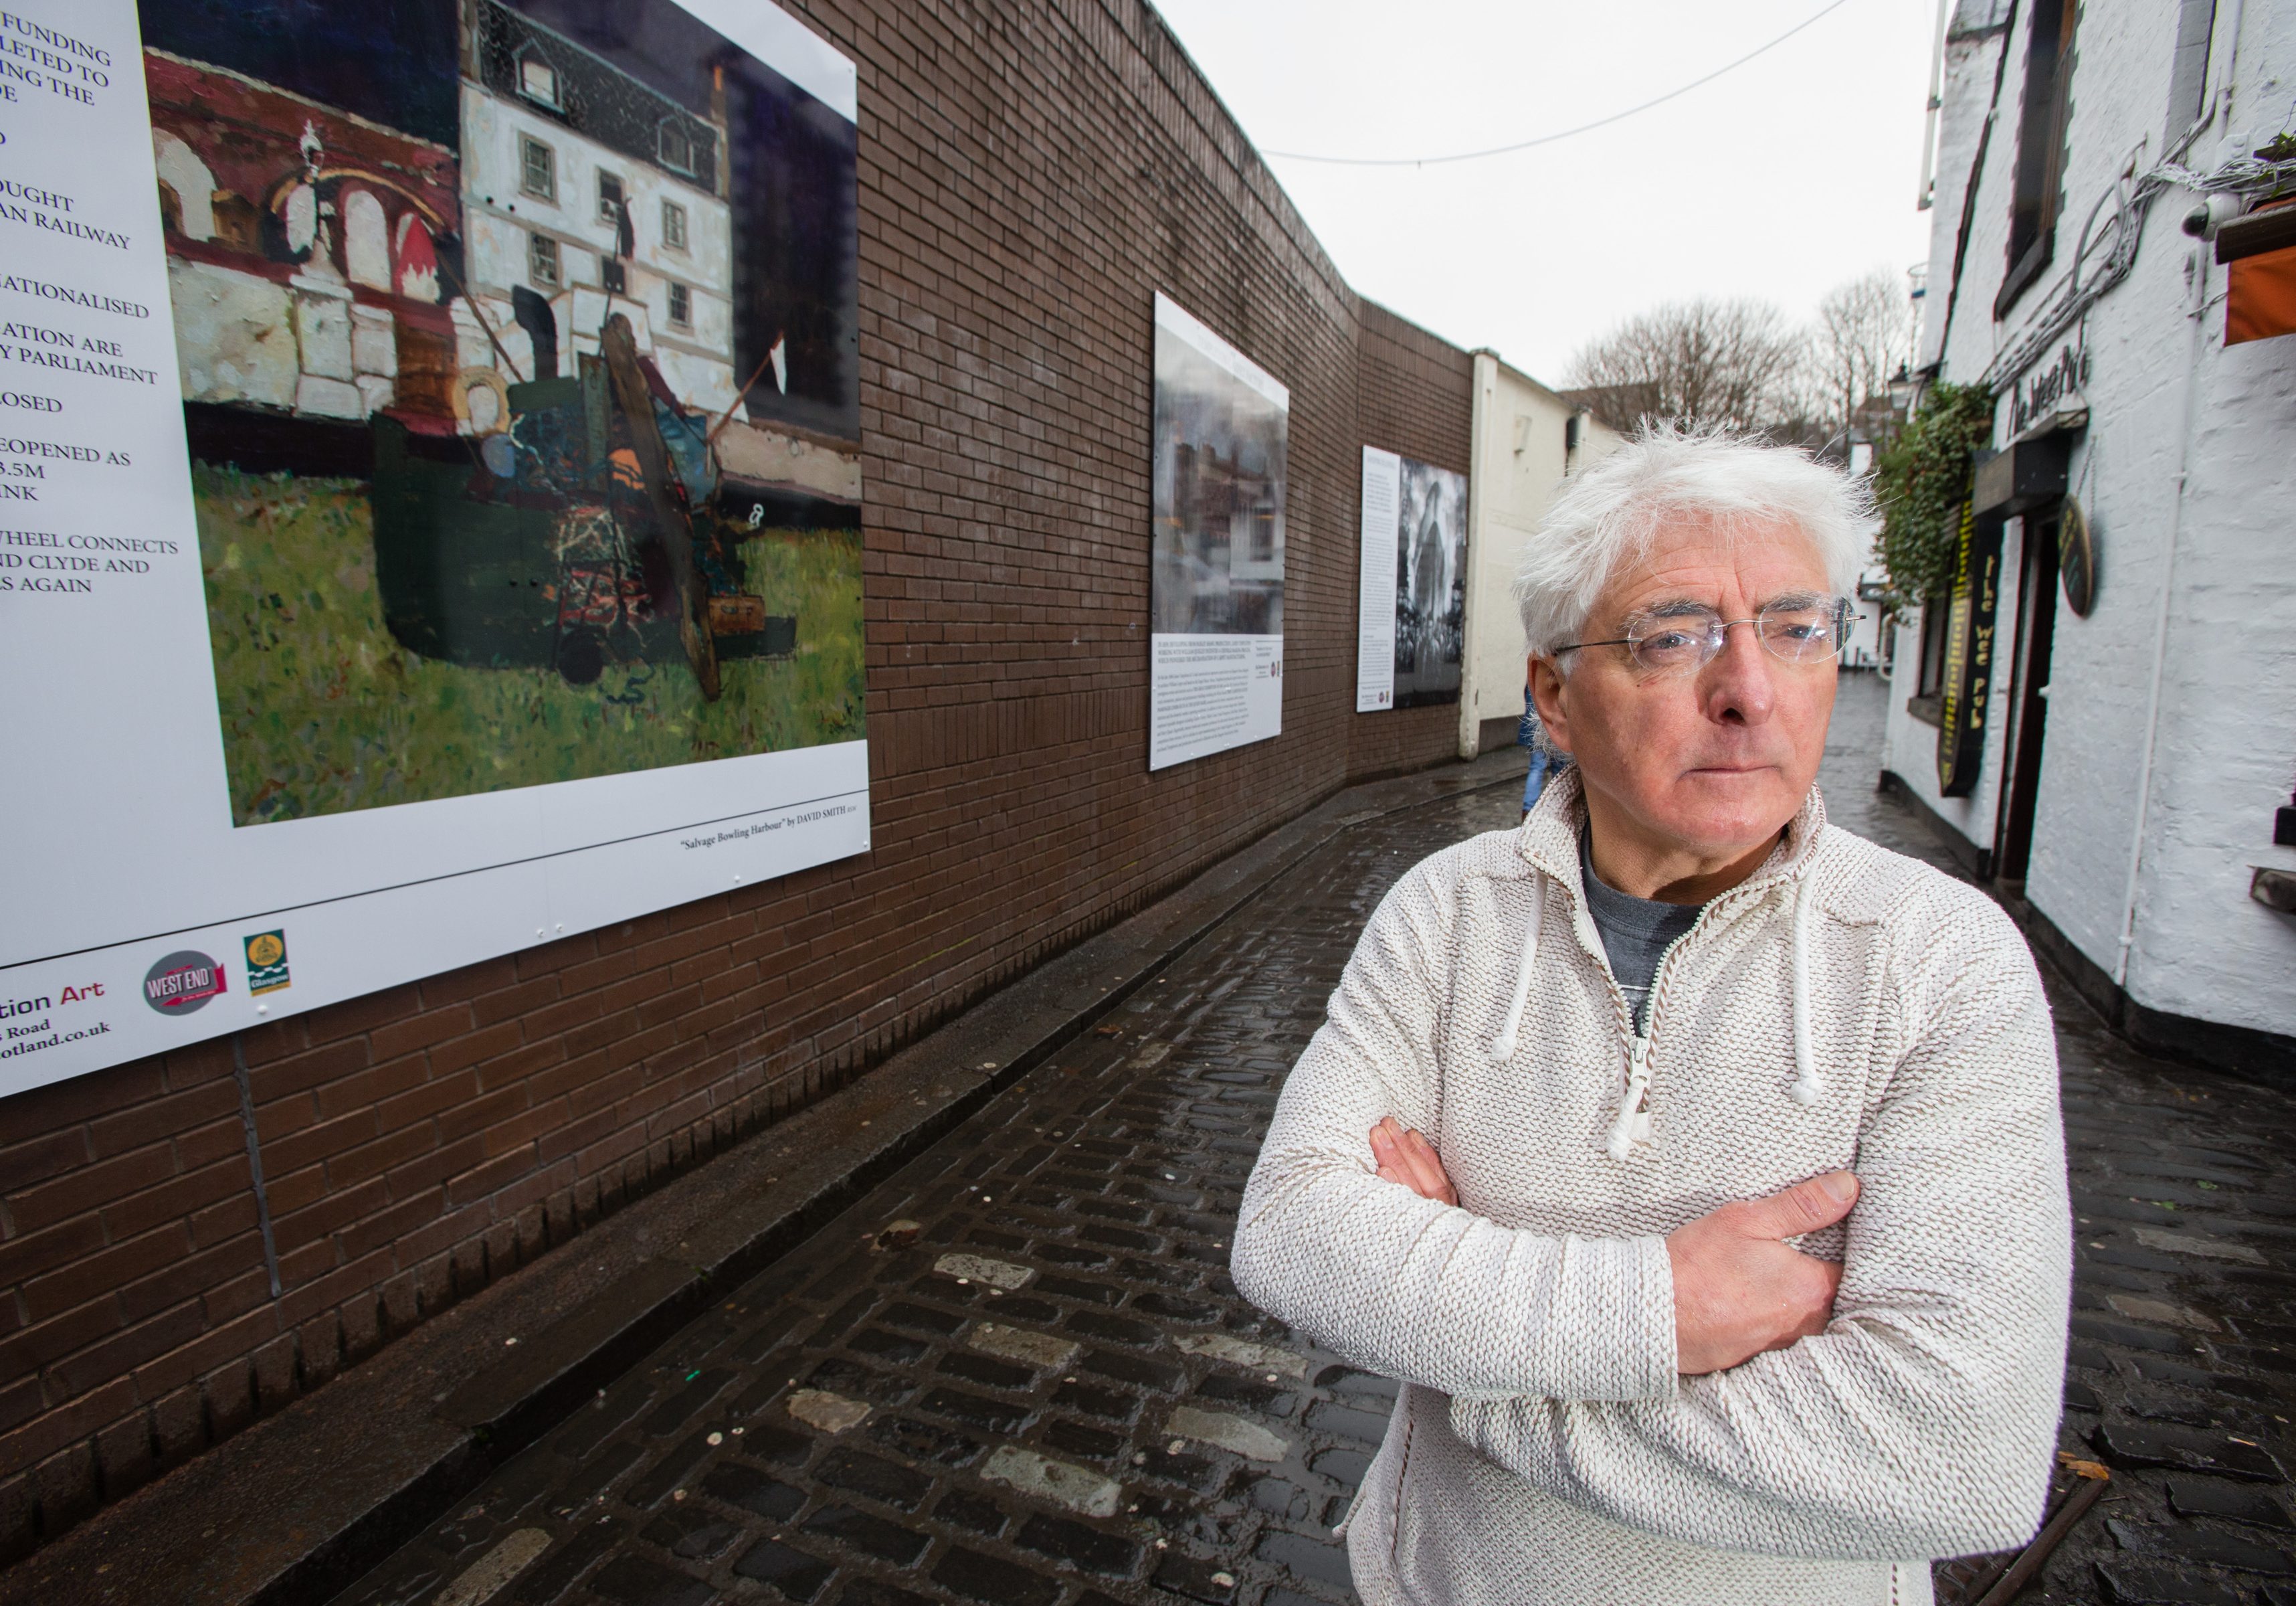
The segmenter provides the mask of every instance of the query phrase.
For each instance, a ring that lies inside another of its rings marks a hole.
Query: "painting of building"
[[[1283,595],[1289,388],[1201,319],[1160,292],[1152,305],[1154,389],[1151,463],[1149,767],[1152,771],[1276,736],[1282,731]]]
[[[1400,462],[1394,662],[1394,705],[1398,708],[1456,702],[1460,696],[1464,636],[1467,563],[1467,482],[1464,476],[1406,457]]]
[[[861,733],[854,126],[668,0],[407,0],[383,28],[344,0],[160,6],[144,7],[152,135],[235,821],[246,824],[851,738]]]
[[[1282,635],[1285,468],[1288,409],[1185,341],[1161,338],[1157,345],[1153,480],[1153,629],[1160,634]]]
[[[468,310],[458,334],[458,351],[466,366],[505,366],[521,378],[551,379],[600,350],[601,331],[618,312],[629,321],[638,351],[654,364],[680,405],[718,416],[738,407],[733,363],[733,259],[724,119],[687,107],[497,0],[475,0],[472,71],[462,86],[461,150],[468,232]]]
[[[185,399],[250,406],[310,419],[357,421],[399,402],[403,373],[408,407],[447,417],[455,359],[454,319],[442,292],[439,242],[461,231],[459,170],[454,151],[233,72],[146,50],[153,144]]]

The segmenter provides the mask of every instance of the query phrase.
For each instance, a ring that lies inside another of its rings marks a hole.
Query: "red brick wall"
[[[1464,470],[1470,402],[1467,357],[1354,296],[1160,22],[1136,0],[986,0],[975,6],[843,0],[799,9],[860,64],[863,360],[872,853],[251,1031],[242,1037],[283,1286],[273,1298],[261,1251],[230,1042],[216,1042],[0,1101],[0,1554],[31,1544],[303,1391],[641,1191],[830,1089],[1041,959],[1119,918],[1353,778],[1449,757],[1455,710],[1352,714],[1359,447],[1365,439]],[[1152,299],[1162,288],[1292,387],[1284,729],[1281,738],[1152,775],[1145,769]]]

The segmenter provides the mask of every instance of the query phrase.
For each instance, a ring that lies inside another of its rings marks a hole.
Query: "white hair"
[[[1811,541],[1837,594],[1852,594],[1881,525],[1866,482],[1818,462],[1801,449],[1777,447],[1718,430],[1688,430],[1663,424],[1646,426],[1606,457],[1567,481],[1523,552],[1513,589],[1531,653],[1546,657],[1579,638],[1600,592],[1615,574],[1644,556],[1660,531],[1687,521],[1707,525],[1724,543],[1758,526],[1784,523],[1798,527]]]

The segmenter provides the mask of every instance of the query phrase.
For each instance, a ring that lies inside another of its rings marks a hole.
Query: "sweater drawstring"
[[[1792,1043],[1797,1077],[1788,1091],[1792,1098],[1805,1107],[1815,1105],[1825,1093],[1825,1084],[1816,1067],[1810,1017],[1808,968],[1808,930],[1814,901],[1816,876],[1812,869],[1805,867],[1797,889],[1792,928],[1791,992]]]
[[[1500,1031],[1489,1045],[1493,1060],[1503,1063],[1513,1057],[1532,980],[1542,924],[1545,900],[1540,872],[1534,868],[1530,880],[1531,902],[1511,1004]]]

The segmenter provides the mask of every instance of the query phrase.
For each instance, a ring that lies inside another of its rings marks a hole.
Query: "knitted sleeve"
[[[1456,877],[1448,855],[1438,855],[1405,876],[1376,910],[1349,962],[1323,1025],[1289,1077],[1242,1202],[1231,1265],[1244,1296],[1358,1367],[1447,1393],[1536,1394],[1567,1399],[1621,1401],[1673,1395],[1676,1386],[1671,1271],[1662,1240],[1546,1237],[1506,1228],[1377,1178],[1368,1132],[1385,1116],[1434,1131],[1441,1091],[1434,1047],[1449,969]]]
[[[2010,1548],[2030,1536],[2044,1506],[2058,1414],[2070,1279],[2070,1229],[2052,1025],[2030,955],[2009,921],[1988,904],[1961,909],[1922,943],[1921,975],[1899,988],[1907,1049],[1862,1134],[1857,1167],[1865,1189],[1849,1221],[1834,1319],[1824,1333],[1684,1385],[1675,1399],[1606,1405],[1532,1398],[1453,1402],[1451,1422],[1464,1441],[1552,1494],[1652,1533],[1709,1545],[1780,1555],[1879,1560],[1937,1557]]]

